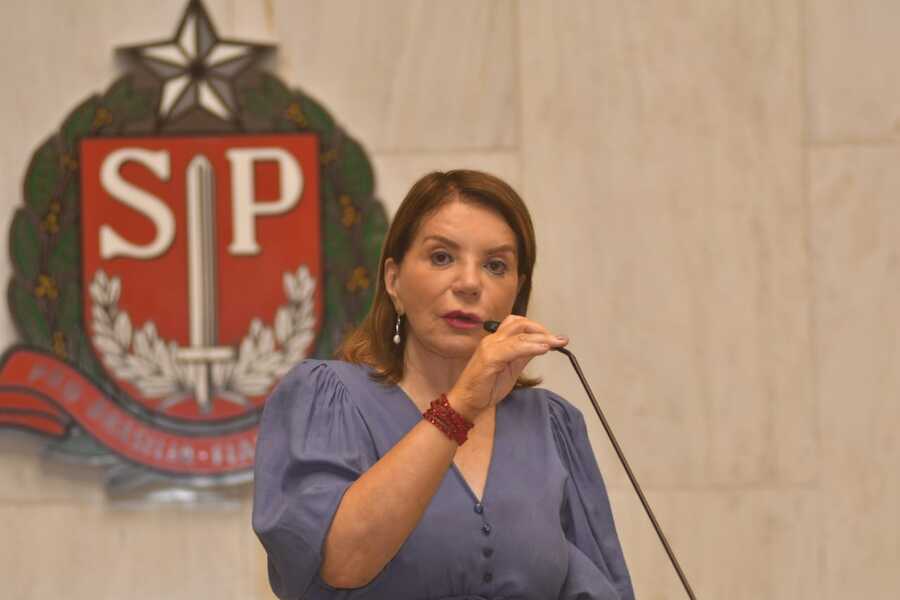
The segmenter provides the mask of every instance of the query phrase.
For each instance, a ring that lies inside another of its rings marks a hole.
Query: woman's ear
[[[402,304],[399,298],[398,290],[399,272],[399,266],[395,260],[389,257],[385,260],[384,267],[384,281],[385,289],[391,300],[398,315],[404,314]]]

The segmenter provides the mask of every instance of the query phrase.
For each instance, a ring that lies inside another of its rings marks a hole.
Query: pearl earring
[[[394,335],[392,339],[394,344],[398,346],[401,342],[400,329],[401,319],[401,315],[398,314],[397,319],[395,325],[395,331]]]

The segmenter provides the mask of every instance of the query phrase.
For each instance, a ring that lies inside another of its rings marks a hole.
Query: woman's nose
[[[481,274],[478,265],[461,265],[458,271],[453,287],[453,291],[460,294],[471,295],[476,296],[480,294],[482,287]]]

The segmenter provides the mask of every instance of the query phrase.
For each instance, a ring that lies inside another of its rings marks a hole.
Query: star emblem
[[[191,0],[188,5],[172,40],[128,47],[119,49],[143,66],[163,83],[158,110],[158,118],[163,121],[171,121],[196,108],[200,108],[223,120],[230,121],[237,120],[239,107],[235,85],[236,78],[274,47],[269,45],[247,43],[219,37],[203,4],[198,0]]]

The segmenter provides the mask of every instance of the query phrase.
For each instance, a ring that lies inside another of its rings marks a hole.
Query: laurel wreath
[[[275,380],[286,374],[290,368],[304,358],[308,347],[313,340],[315,329],[314,301],[315,281],[306,266],[301,266],[294,275],[287,271],[282,278],[288,303],[279,307],[275,314],[274,328],[263,324],[257,317],[251,321],[249,331],[240,344],[237,361],[233,364],[223,363],[213,368],[213,381],[224,390],[231,390],[250,396],[262,394],[270,389]]]
[[[90,294],[94,304],[92,308],[93,343],[101,350],[104,364],[120,379],[133,382],[146,397],[157,398],[189,390],[190,382],[176,359],[178,346],[175,342],[166,342],[159,337],[153,321],[146,322],[141,329],[134,331],[128,313],[117,308],[121,289],[121,280],[117,277],[110,279],[103,270],[98,270],[90,286]]]
[[[254,318],[239,346],[236,360],[213,363],[211,370],[213,385],[223,398],[242,405],[249,405],[248,398],[266,393],[276,381],[306,356],[306,352],[314,337],[315,325],[314,305],[315,281],[306,266],[300,266],[296,273],[284,272],[283,285],[288,303],[279,307],[275,314],[274,327],[265,325],[260,319]],[[118,378],[133,383],[147,398],[167,398],[177,400],[191,393],[193,385],[191,374],[178,360],[179,345],[176,341],[160,339],[155,323],[149,320],[136,330],[127,312],[118,307],[122,287],[120,277],[110,277],[101,269],[96,272],[91,284],[93,343],[101,352],[104,365]]]
[[[134,401],[108,381],[104,365],[91,343],[83,314],[80,235],[79,143],[86,137],[165,134],[167,125],[158,123],[154,114],[160,92],[159,85],[138,74],[128,74],[115,81],[104,94],[90,96],[70,113],[60,128],[34,152],[24,179],[23,202],[14,215],[9,236],[9,250],[14,270],[7,289],[7,301],[20,337],[26,344],[51,352],[86,373],[110,396],[126,403]],[[378,258],[387,225],[386,213],[374,193],[374,177],[370,163],[361,145],[343,131],[321,105],[299,89],[288,89],[276,76],[255,69],[247,72],[238,82],[239,120],[194,132],[304,132],[317,134],[320,144],[321,229],[324,253],[321,285],[324,299],[323,319],[310,356],[330,358],[348,329],[363,317],[371,301]],[[232,370],[220,377],[235,389],[258,390],[269,363],[262,359],[272,334],[276,348],[284,336],[285,317],[275,316],[274,328],[251,324],[247,346]],[[145,375],[147,391],[164,389],[173,375],[151,370],[165,364],[160,355],[152,368],[139,360],[125,366]],[[133,333],[132,354],[142,360],[158,352],[156,339],[144,325]],[[300,356],[285,346],[286,361]],[[99,446],[89,451],[99,455],[108,452]]]

